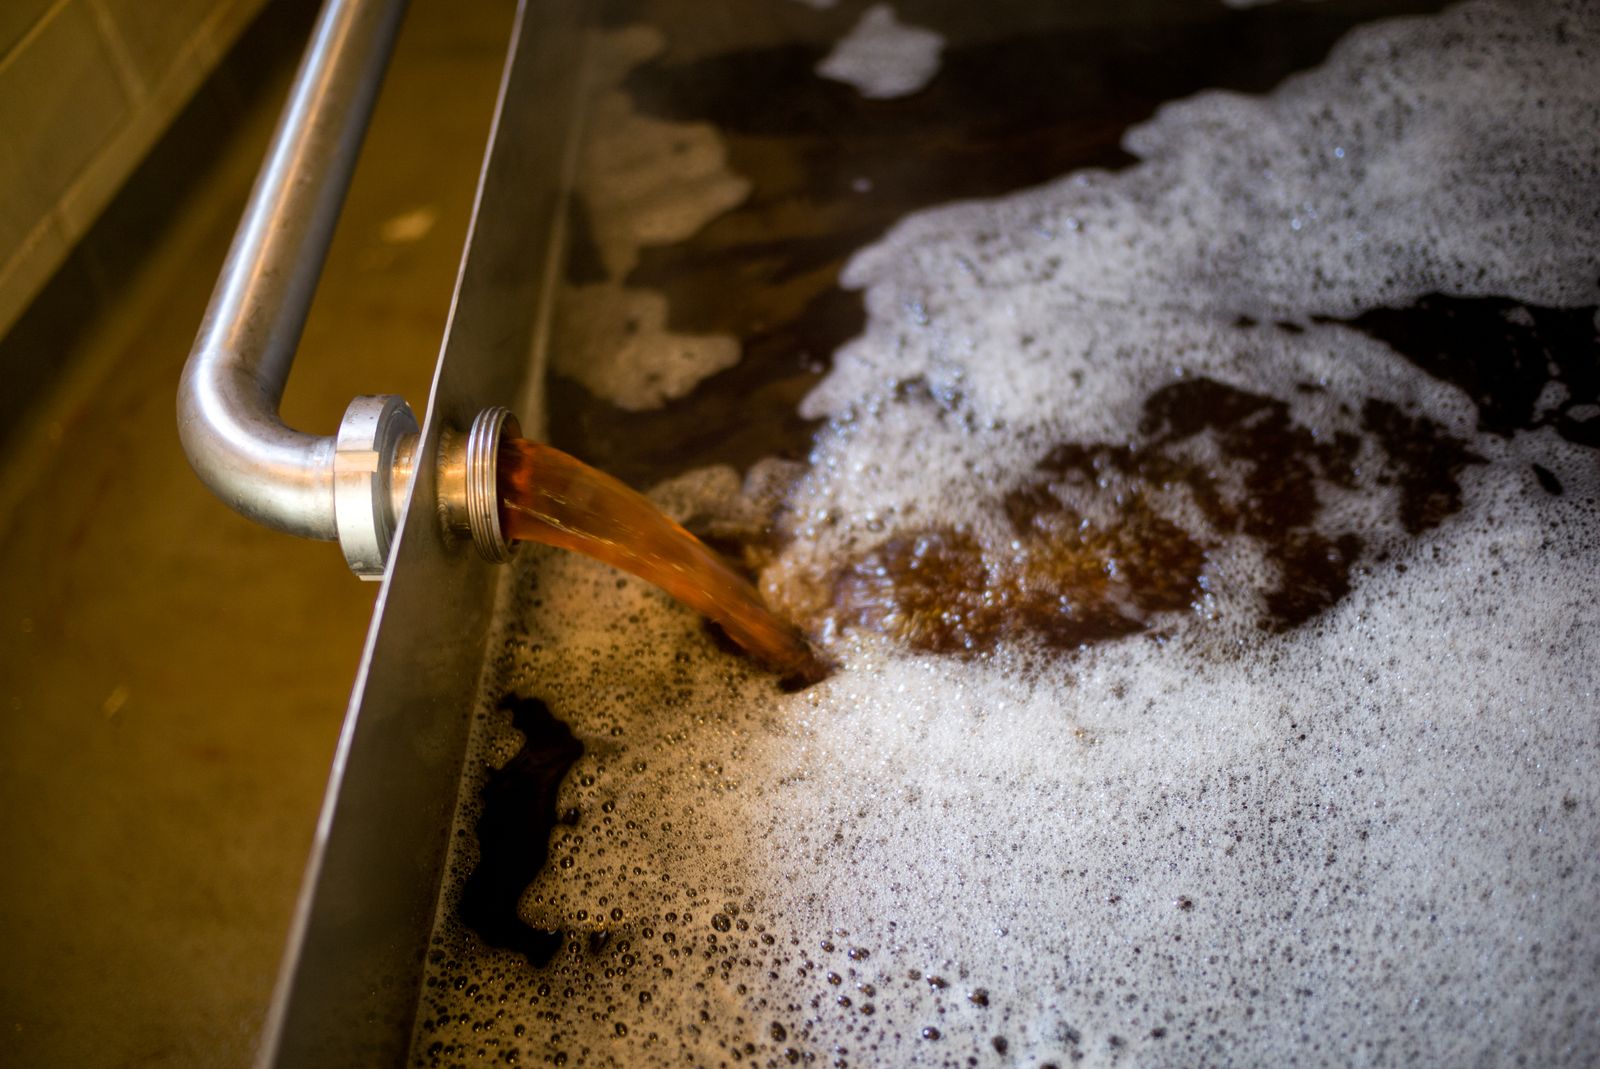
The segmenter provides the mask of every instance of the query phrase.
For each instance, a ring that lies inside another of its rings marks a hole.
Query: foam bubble
[[[657,489],[674,514],[699,528],[752,539],[774,523],[764,589],[818,627],[842,671],[792,696],[714,646],[696,620],[653,591],[582,559],[531,549],[507,580],[508,629],[492,690],[539,695],[587,746],[562,787],[549,867],[523,895],[521,917],[563,935],[557,958],[539,970],[442,922],[418,1019],[417,1060],[487,1055],[590,1064],[1109,1064],[1592,1063],[1600,1052],[1592,995],[1600,939],[1587,905],[1600,891],[1597,530],[1600,478],[1577,377],[1532,391],[1517,419],[1440,376],[1367,311],[1440,293],[1427,315],[1461,318],[1466,297],[1503,295],[1485,314],[1503,339],[1552,323],[1589,346],[1596,286],[1594,6],[1470,3],[1434,18],[1384,22],[1354,34],[1321,67],[1258,99],[1212,92],[1169,107],[1127,139],[1143,162],[1118,175],[1084,173],[1016,196],[919,214],[855,260],[850,278],[867,289],[869,325],[806,404],[827,421],[805,468],[707,469]],[[1116,521],[1134,498],[1207,549],[1193,602],[1154,610],[1132,634],[1062,654],[1022,630],[959,658],[921,653],[892,629],[838,614],[833,578],[900,535],[957,530],[978,544],[985,576],[1007,574],[1068,510],[1092,531]],[[480,776],[517,738],[486,705],[473,739]],[[1314,603],[1289,623],[1270,608],[1288,576]],[[1307,588],[1345,534],[1361,543],[1336,562],[1334,587]],[[476,847],[458,835],[452,865],[470,869]],[[1553,368],[1580,353],[1528,348]],[[460,826],[476,817],[473,780]],[[1013,492],[1035,510],[1006,513]]]

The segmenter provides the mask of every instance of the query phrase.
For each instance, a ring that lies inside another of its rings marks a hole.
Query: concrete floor
[[[190,472],[176,442],[175,384],[280,103],[287,70],[278,70],[278,83],[215,148],[215,162],[109,300],[58,349],[36,339],[37,359],[64,361],[55,388],[35,400],[0,469],[0,921],[7,961],[0,973],[0,1062],[6,1065],[223,1066],[248,1063],[258,1038],[376,588],[350,576],[336,547],[306,543],[250,525],[210,497]],[[284,415],[294,426],[329,434],[351,395],[386,391],[406,396],[421,415],[444,322],[514,6],[510,0],[414,0],[289,388]]]

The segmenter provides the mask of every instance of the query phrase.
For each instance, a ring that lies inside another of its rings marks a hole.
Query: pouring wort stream
[[[645,579],[722,627],[729,637],[754,658],[790,679],[808,683],[820,678],[824,670],[802,633],[767,609],[756,590],[715,553],[640,494],[607,475],[550,446],[518,438],[506,438],[499,446],[497,479],[503,529],[510,540],[531,541],[579,552]]]

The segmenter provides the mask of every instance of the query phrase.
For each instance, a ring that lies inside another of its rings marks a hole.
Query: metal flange
[[[383,575],[406,487],[398,484],[395,470],[410,471],[409,455],[415,450],[419,424],[404,399],[390,395],[358,396],[347,408],[334,441],[334,507],[338,539],[349,566],[361,579],[378,580]]]
[[[468,522],[474,544],[484,558],[495,563],[504,563],[510,559],[511,547],[504,537],[500,518],[498,484],[498,449],[503,432],[520,436],[520,424],[507,407],[496,406],[480,411],[468,433],[466,448],[466,489]]]
[[[447,431],[441,438],[438,462],[439,511],[442,524],[449,535],[470,537],[481,557],[495,563],[503,563],[510,559],[514,546],[505,539],[500,520],[498,485],[498,447],[504,435],[521,436],[520,424],[511,411],[501,405],[479,411],[466,433]]]

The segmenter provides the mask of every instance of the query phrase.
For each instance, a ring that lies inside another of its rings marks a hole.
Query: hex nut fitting
[[[405,489],[394,485],[397,456],[404,457],[414,450],[419,427],[410,407],[400,397],[389,395],[368,395],[355,398],[347,408],[335,438],[334,463],[334,508],[339,542],[351,570],[365,580],[380,580],[387,562]]]

